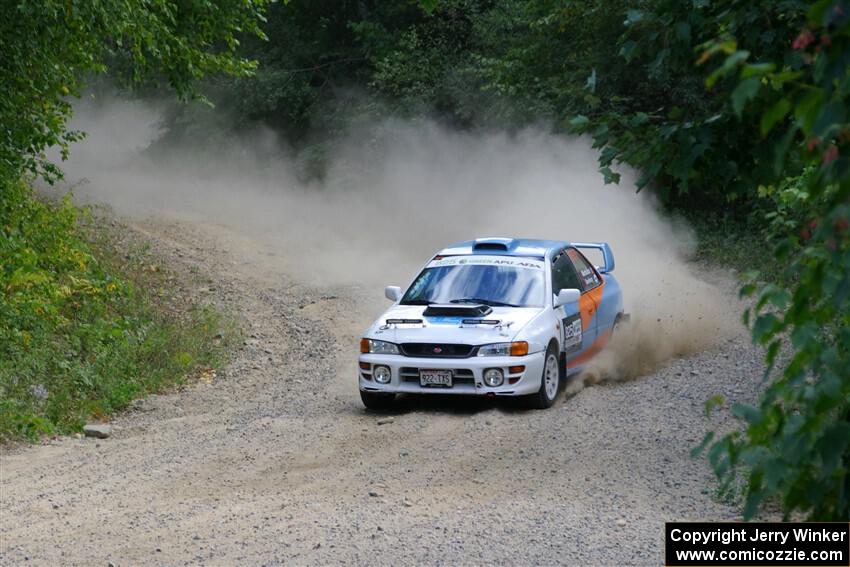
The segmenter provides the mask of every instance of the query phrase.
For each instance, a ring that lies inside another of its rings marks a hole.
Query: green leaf
[[[605,146],[608,142],[609,138],[609,128],[607,124],[603,123],[597,129],[593,131],[592,135],[594,142],[592,147],[596,148]]]
[[[691,26],[686,22],[678,22],[674,25],[674,29],[679,40],[688,43],[691,41]]]
[[[761,136],[764,137],[772,130],[775,125],[787,115],[791,107],[790,101],[786,98],[782,98],[763,114],[760,123]]]
[[[581,130],[582,128],[590,123],[590,121],[587,116],[582,115],[578,115],[569,120],[568,124],[573,128],[577,130]]]
[[[773,150],[772,170],[775,175],[781,175],[786,163],[786,157],[792,142],[798,130],[797,125],[793,125],[782,137],[779,142],[774,145]]]
[[[762,420],[762,412],[755,407],[748,405],[738,403],[740,404],[734,404],[731,409],[733,415],[748,422],[750,424],[755,424]]]
[[[753,283],[757,281],[761,275],[758,270],[749,270],[742,272],[740,276],[742,280]]]
[[[180,352],[175,354],[175,361],[183,367],[187,367],[191,364],[193,359],[191,353],[185,352]]]
[[[772,72],[776,66],[772,63],[756,63],[754,64],[743,64],[741,71],[741,78],[756,77],[760,77]]]
[[[753,283],[749,283],[744,285],[740,288],[739,295],[741,298],[753,295],[757,289],[757,285]]]
[[[776,340],[771,342],[768,348],[765,358],[768,364],[771,365],[773,364],[780,349],[781,345],[781,341]]]
[[[691,449],[690,454],[690,458],[696,458],[700,456],[700,455],[714,438],[715,434],[714,432],[707,432],[700,443],[696,446]]]
[[[632,61],[637,44],[635,41],[625,41],[621,47],[618,54],[622,57],[628,62]]]
[[[728,436],[727,438],[717,442],[711,446],[708,452],[708,459],[710,464],[718,477],[722,477],[728,474],[730,466],[730,460],[728,451],[730,442]]]
[[[756,96],[761,86],[761,80],[757,77],[749,77],[740,81],[736,88],[733,91],[731,95],[731,101],[734,112],[740,117],[747,102]]]
[[[684,116],[685,112],[683,108],[679,106],[672,106],[669,110],[667,114],[668,119],[673,121],[677,121],[681,120]],[[669,125],[674,128],[676,126]]]
[[[597,80],[596,70],[594,67],[592,71],[588,77],[585,86],[586,90],[587,89],[591,92],[595,92],[596,88]]]
[[[795,116],[800,127],[807,138],[811,136],[814,123],[818,116],[824,95],[820,89],[809,91],[797,105],[795,109]]]
[[[793,81],[801,77],[802,73],[798,71],[793,71],[787,70],[771,74],[769,77],[771,87],[777,90],[781,90],[787,82]]]
[[[643,112],[638,112],[632,117],[630,121],[630,125],[634,127],[642,125],[649,121],[649,115]]]
[[[763,344],[767,342],[779,328],[779,321],[775,314],[771,313],[766,313],[758,316],[753,324],[752,335],[755,340]]]
[[[439,4],[439,0],[419,0],[419,5],[422,9],[424,11],[429,15],[433,13]]]
[[[725,403],[725,397],[719,394],[710,398],[705,402],[704,407],[704,413],[706,418],[710,417],[713,410],[721,406]]]
[[[764,495],[761,490],[752,490],[747,493],[745,504],[742,516],[745,520],[749,520],[756,514],[761,503],[763,501]]]
[[[599,159],[599,164],[603,167],[610,166],[614,161],[618,159],[620,152],[618,148],[612,145],[606,145],[600,154]]]
[[[785,289],[775,284],[768,284],[763,289],[756,307],[759,310],[768,303],[780,310],[784,310],[790,299],[790,293]]]
[[[842,127],[846,116],[846,111],[844,103],[840,100],[832,100],[821,108],[812,126],[812,134],[817,137],[824,138],[828,137],[833,131]]]
[[[625,22],[624,20],[624,25],[628,26],[633,25],[643,20],[645,15],[643,11],[639,10],[631,9],[633,10],[628,10]]]
[[[733,53],[726,58],[721,66],[709,75],[706,81],[707,87],[711,88],[721,78],[728,76],[732,71],[736,69],[738,65],[744,62],[748,59],[750,52],[745,50],[741,50]]]
[[[817,340],[819,333],[819,327],[814,321],[807,321],[795,327],[791,334],[791,341],[793,346],[798,349],[804,348],[808,345]]]
[[[636,187],[639,192],[642,189],[657,177],[663,165],[659,162],[655,162],[651,164],[645,169],[643,174],[636,183]]]
[[[824,431],[817,443],[817,448],[823,460],[826,472],[830,473],[840,465],[841,457],[845,452],[850,444],[850,422],[838,422],[831,425]]]
[[[618,184],[622,175],[613,171],[607,166],[600,169],[600,171],[603,175],[605,184]]]

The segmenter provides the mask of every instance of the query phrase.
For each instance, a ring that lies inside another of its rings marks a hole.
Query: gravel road
[[[281,271],[275,249],[223,228],[196,222],[150,221],[134,225],[176,271],[208,273],[213,283],[190,294],[234,312],[245,322],[245,344],[228,367],[208,383],[199,383],[178,393],[152,397],[113,421],[113,436],[105,440],[63,438],[35,446],[2,449],[0,465],[0,565],[112,565],[539,564],[628,565],[662,563],[664,520],[727,520],[737,517],[734,509],[713,498],[712,476],[705,462],[690,460],[689,452],[709,426],[728,428],[728,417],[706,422],[702,403],[718,392],[735,401],[753,401],[761,373],[760,354],[743,335],[727,341],[717,350],[674,361],[654,374],[624,383],[587,387],[570,397],[563,396],[549,411],[524,411],[510,404],[464,399],[408,400],[389,417],[364,411],[356,391],[356,347],[360,334],[385,305],[381,289],[303,285]]]

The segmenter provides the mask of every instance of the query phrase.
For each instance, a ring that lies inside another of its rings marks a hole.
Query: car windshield
[[[472,303],[496,306],[527,307],[541,307],[544,303],[544,263],[538,260],[514,257],[482,256],[455,256],[432,261],[419,275],[402,298],[401,305],[419,305],[455,303]]]

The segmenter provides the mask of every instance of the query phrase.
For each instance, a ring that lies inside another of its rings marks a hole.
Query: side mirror
[[[390,300],[394,302],[398,301],[402,296],[402,289],[398,286],[387,286],[385,289],[385,297]]]
[[[577,302],[580,300],[581,292],[577,289],[561,289],[558,293],[555,300],[554,305],[556,308],[568,304]]]

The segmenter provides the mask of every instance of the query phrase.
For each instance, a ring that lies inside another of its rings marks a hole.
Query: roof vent
[[[504,244],[498,243],[486,243],[474,244],[474,250],[486,250],[507,251],[508,247]]]
[[[509,245],[514,241],[509,238],[484,238],[476,240],[473,246],[473,250],[482,250],[501,251],[505,252],[509,250]]]

